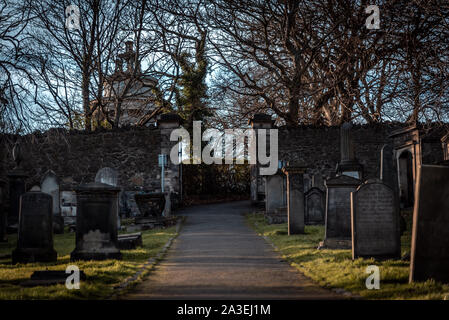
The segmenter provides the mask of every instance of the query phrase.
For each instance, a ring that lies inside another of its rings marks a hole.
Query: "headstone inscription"
[[[53,247],[52,215],[52,197],[48,194],[37,191],[32,191],[22,195],[20,201],[19,223],[18,234],[17,247],[12,253],[12,260],[13,264],[20,263],[43,262],[52,262],[57,260],[57,254]]]
[[[401,253],[400,238],[398,207],[396,205],[396,199],[393,190],[379,179],[372,179],[359,186],[356,191],[351,193],[351,219],[352,241],[352,258],[356,259],[360,257],[369,258],[382,259],[399,258]]]
[[[71,260],[94,260],[121,259],[121,253],[117,246],[117,232],[118,196],[120,188],[105,184],[96,182],[80,186],[75,189],[77,197],[76,237],[76,248],[71,254]]]
[[[414,207],[410,271],[410,282],[417,281],[423,281],[431,279],[445,283],[449,283],[449,167],[445,166],[425,165],[421,165],[418,167],[416,199]]]

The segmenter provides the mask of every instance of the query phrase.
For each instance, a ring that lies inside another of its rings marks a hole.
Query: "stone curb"
[[[165,244],[159,253],[154,257],[149,258],[139,270],[132,276],[127,278],[114,288],[114,292],[109,298],[110,300],[117,299],[120,295],[124,293],[127,288],[136,281],[138,280],[139,276],[143,274],[145,271],[153,269],[157,264],[165,255],[171,246],[173,242],[177,237],[185,220],[185,217],[181,217],[176,226],[175,235],[170,238]]]
[[[345,297],[347,297],[351,299],[358,299],[356,300],[362,299],[362,297],[358,295],[352,293],[342,288],[324,288],[326,289],[334,292]],[[262,236],[263,239],[276,251],[280,253],[280,251],[278,247],[266,236]],[[291,265],[289,260],[285,256],[281,255],[282,258],[289,262],[290,266]],[[312,279],[308,277],[307,278],[309,279],[315,283],[317,283]],[[298,272],[302,272],[296,268],[295,268]]]

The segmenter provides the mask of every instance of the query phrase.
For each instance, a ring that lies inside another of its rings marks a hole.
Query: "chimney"
[[[125,42],[126,48],[126,53],[133,53],[133,41],[130,40]]]

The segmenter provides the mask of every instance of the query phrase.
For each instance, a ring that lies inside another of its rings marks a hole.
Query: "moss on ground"
[[[87,261],[70,262],[70,254],[75,246],[75,233],[67,233],[54,236],[54,247],[58,254],[58,260],[54,263],[36,263],[12,265],[10,257],[6,258],[16,246],[16,236],[10,236],[8,243],[0,243],[0,299],[105,299],[111,296],[115,287],[125,279],[135,274],[150,257],[155,257],[169,239],[176,234],[176,226],[165,229],[157,229],[142,232],[143,247],[132,250],[122,250],[123,260]],[[69,290],[62,284],[48,286],[26,287],[19,286],[21,282],[28,279],[35,270],[65,270],[68,265],[77,265],[86,275],[87,279],[81,282],[80,290]]]
[[[376,261],[372,259],[362,259],[352,260],[351,250],[333,250],[329,249],[317,250],[318,244],[324,237],[324,226],[306,226],[304,235],[287,236],[287,224],[268,225],[262,214],[253,213],[246,215],[248,223],[259,234],[265,237],[275,245],[282,256],[301,272],[325,288],[341,288],[367,299],[440,299],[449,298],[449,286],[430,280],[425,282],[409,284],[409,261],[401,260]],[[366,290],[365,282],[368,275],[364,272],[369,265],[379,265],[381,278],[379,290]],[[411,216],[410,212],[403,212],[407,222],[407,229],[401,239],[403,256],[408,255],[410,250],[411,234]]]

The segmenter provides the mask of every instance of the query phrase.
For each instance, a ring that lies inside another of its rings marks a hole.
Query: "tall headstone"
[[[323,191],[316,187],[312,187],[312,188],[308,190],[305,194],[305,225],[315,225],[324,224],[325,212],[325,197]]]
[[[433,279],[440,282],[449,283],[449,168],[446,166],[422,165],[418,167],[416,199],[414,209],[411,253],[410,274],[410,282],[417,281],[424,281],[429,279]]]
[[[20,196],[25,193],[26,189],[25,179],[29,176],[22,170],[21,165],[23,158],[21,147],[20,143],[17,141],[13,148],[12,155],[14,160],[16,164],[15,168],[8,174],[9,182],[9,186],[10,208],[8,218],[7,216],[8,225],[14,225],[18,224],[19,215],[20,207]]]
[[[53,238],[52,221],[53,217],[52,208],[52,197],[48,194],[36,191],[26,193],[21,196],[20,203],[19,223],[18,232],[17,247],[12,253],[12,260],[13,264],[20,263],[45,262],[52,262],[57,260],[57,254],[53,247]]]
[[[373,179],[367,181],[358,187],[357,190],[351,193],[351,219],[352,241],[352,258],[356,259],[360,257],[369,258],[382,259],[399,258],[401,253],[398,207],[397,208],[395,195],[391,187],[384,183],[379,179]]]
[[[325,239],[319,245],[320,248],[332,248],[349,249],[352,247],[351,234],[351,207],[350,194],[355,191],[357,187],[361,184],[361,181],[352,177],[344,175],[339,175],[339,176],[325,180],[325,185],[327,189],[326,196],[325,230]]]
[[[265,195],[266,193],[265,202],[266,202],[265,209],[267,214],[273,213],[277,209],[283,206],[283,182],[284,184],[283,177],[279,174],[272,175],[266,176],[266,180],[265,189],[266,187]]]
[[[7,218],[6,213],[4,208],[3,197],[3,184],[1,180],[0,181],[0,242],[7,242],[7,234],[6,230],[7,226]]]
[[[303,176],[306,168],[303,166],[294,165],[292,166],[288,165],[282,168],[283,171],[287,177],[287,202],[288,224],[288,234],[291,235],[296,234],[300,234],[304,233],[305,218],[304,207],[304,183]]]
[[[41,191],[48,194],[52,196],[52,200],[53,206],[52,210],[53,214],[53,229],[55,233],[60,234],[64,232],[64,222],[63,218],[61,214],[60,201],[60,192],[59,183],[58,179],[56,175],[53,171],[49,170],[43,177],[41,183]]]
[[[71,260],[94,260],[121,259],[121,254],[118,248],[117,234],[118,234],[117,225],[118,205],[118,196],[120,188],[101,183],[97,182],[79,186],[75,189],[77,197],[76,237],[76,248],[71,254]]]
[[[397,207],[397,211],[399,219],[401,234],[405,231],[406,227],[406,223],[405,218],[401,216],[400,211],[399,187],[397,166],[395,157],[394,156],[394,147],[390,144],[385,144],[381,150],[380,176],[381,181],[388,185],[393,190],[395,198],[395,204]]]
[[[354,145],[351,133],[352,128],[352,124],[350,122],[346,122],[341,126],[340,131],[340,149],[341,157],[340,161],[337,165],[336,170],[337,174],[346,175],[361,180],[363,175],[363,168],[356,158],[355,154]]]

